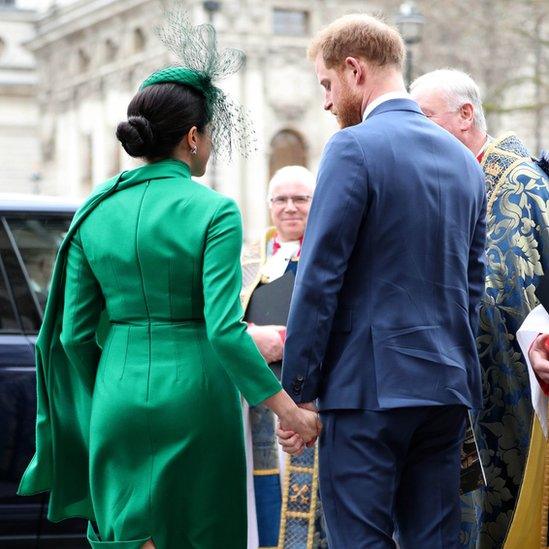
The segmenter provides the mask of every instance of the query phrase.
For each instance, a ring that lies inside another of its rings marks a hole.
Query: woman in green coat
[[[204,174],[210,153],[208,80],[197,78],[197,73],[180,67],[160,70],[149,78],[128,106],[128,121],[120,123],[116,134],[129,155],[143,157],[149,162],[106,183],[81,207],[59,252],[44,323],[37,346],[38,409],[36,454],[22,479],[20,494],[51,490],[49,517],[54,520],[83,515],[98,525],[87,529],[93,548],[245,549],[246,539],[245,465],[240,394],[252,405],[263,402],[279,416],[283,424],[310,442],[318,433],[316,415],[298,408],[281,387],[247,334],[240,304],[241,276],[239,258],[242,241],[240,212],[233,201],[190,179]],[[105,335],[103,348],[97,345],[97,330],[103,322]]]

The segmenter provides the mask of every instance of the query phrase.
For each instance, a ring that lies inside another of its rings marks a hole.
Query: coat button
[[[302,382],[304,381],[304,376],[300,375],[296,377],[297,381]]]

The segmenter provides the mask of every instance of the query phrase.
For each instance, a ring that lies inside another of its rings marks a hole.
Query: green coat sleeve
[[[64,307],[60,340],[72,368],[77,370],[75,378],[78,382],[78,387],[72,387],[72,391],[78,393],[80,399],[91,402],[97,367],[101,351],[96,339],[96,333],[102,309],[103,297],[98,283],[85,256],[78,231],[72,239],[67,255],[65,287],[64,292]],[[78,423],[83,428],[82,439],[87,442],[88,434],[86,430],[89,424],[89,417],[82,417]]]
[[[261,355],[250,336],[246,333],[246,324],[242,321],[243,313],[240,300],[242,280],[240,261],[240,255],[242,244],[242,229],[240,213],[235,203],[226,199],[218,208],[211,221],[207,233],[203,264],[204,312],[208,338],[221,363],[225,368],[228,374],[250,405],[255,405],[281,390],[281,386]]]

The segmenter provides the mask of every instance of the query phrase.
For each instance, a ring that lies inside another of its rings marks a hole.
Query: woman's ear
[[[189,151],[194,154],[193,151],[196,151],[198,143],[198,131],[196,126],[193,126],[189,131],[187,134],[187,142]]]

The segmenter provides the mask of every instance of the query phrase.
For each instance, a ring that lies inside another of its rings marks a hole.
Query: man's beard
[[[341,96],[337,111],[337,118],[341,129],[358,124],[362,121],[361,104],[361,97],[359,94],[353,95],[353,94],[348,87],[343,87]]]

